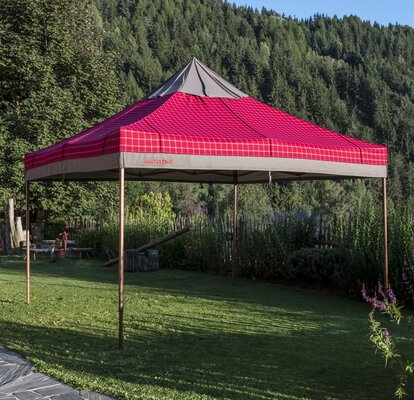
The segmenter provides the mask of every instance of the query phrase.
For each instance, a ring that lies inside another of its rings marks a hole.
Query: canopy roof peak
[[[172,94],[176,92],[180,92],[197,96],[216,98],[242,98],[248,95],[238,89],[198,60],[195,56],[193,58],[158,88],[146,96],[145,99],[151,99]]]

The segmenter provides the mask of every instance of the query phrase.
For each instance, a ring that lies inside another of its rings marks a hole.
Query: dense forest
[[[80,0],[0,0],[0,144],[4,150],[0,156],[0,187],[2,204],[9,195],[22,200],[23,188],[22,159],[24,153],[53,143],[57,140],[72,135],[138,99],[161,83],[194,56],[250,95],[301,118],[348,135],[386,145],[390,148],[390,194],[394,204],[414,206],[414,28],[396,25],[383,26],[364,21],[355,16],[340,18],[316,15],[306,20],[298,20],[279,15],[276,11],[237,6],[217,0],[95,0],[91,3]],[[334,212],[352,207],[353,199],[363,196],[377,197],[378,182],[323,182],[241,188],[241,208],[246,211],[264,212],[272,208],[331,208]],[[42,185],[34,185],[32,196],[38,210],[47,210],[53,216],[63,213],[69,218],[106,213],[117,201],[113,184],[66,184]],[[130,184],[128,188],[129,199],[146,190],[168,190],[177,211],[182,212],[207,206],[214,214],[226,210],[230,188],[223,186],[190,185]]]

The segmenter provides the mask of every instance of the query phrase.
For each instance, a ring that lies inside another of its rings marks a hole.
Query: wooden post
[[[29,191],[29,181],[26,181],[25,189],[26,203],[26,303],[30,305],[30,214]]]
[[[386,178],[382,178],[383,200],[383,217],[384,239],[384,286],[386,290],[389,287],[388,266],[388,238],[387,215],[387,182]]]
[[[21,216],[17,216],[16,219],[16,239],[17,247],[20,247],[21,241],[23,241],[25,240],[25,236],[23,233],[23,229]]]
[[[119,194],[120,198],[119,211],[119,350],[123,350],[124,346],[124,340],[123,336],[124,326],[123,318],[124,310],[124,199],[125,177],[125,171],[123,167],[119,171]]]
[[[232,247],[232,286],[234,287],[236,283],[237,269],[237,178],[235,178],[235,182],[233,186],[234,191],[233,218],[233,226]]]

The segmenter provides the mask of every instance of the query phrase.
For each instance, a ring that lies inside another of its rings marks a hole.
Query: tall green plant
[[[390,287],[385,292],[379,283],[376,291],[371,298],[363,287],[362,294],[363,299],[372,305],[372,309],[369,314],[370,326],[370,340],[373,344],[377,352],[384,358],[386,368],[389,363],[398,370],[399,380],[394,395],[399,399],[409,395],[409,382],[412,386],[412,376],[414,373],[414,362],[413,358],[404,354],[399,346],[401,342],[400,338],[392,335],[390,324],[398,325],[403,321],[409,328],[410,333],[412,334],[413,319],[409,316],[404,318],[401,311],[402,307],[398,305],[396,296]],[[386,328],[383,322],[379,322],[377,314],[380,310],[389,320]],[[409,337],[410,342],[413,339]]]
[[[372,286],[383,276],[383,231],[382,210],[371,202],[362,202],[351,214],[321,216],[317,213],[295,212],[276,213],[265,218],[242,217],[238,222],[237,238],[238,244],[237,256],[239,275],[267,279],[300,280],[312,282],[322,282],[347,293],[357,293],[363,283]],[[125,239],[127,248],[137,248],[146,243],[186,224],[191,224],[193,228],[191,232],[160,246],[162,266],[183,268],[227,274],[231,271],[231,251],[233,232],[233,223],[231,217],[211,218],[204,214],[186,218],[176,217],[172,210],[172,205],[168,195],[147,194],[137,198],[136,202],[125,209]],[[389,260],[390,280],[398,295],[403,295],[405,289],[401,282],[404,264],[410,259],[413,242],[413,231],[410,212],[405,209],[395,209],[391,207],[389,215]],[[116,250],[118,246],[118,214],[109,214],[100,230],[83,230],[79,238],[83,245]],[[323,237],[329,231],[329,237]]]

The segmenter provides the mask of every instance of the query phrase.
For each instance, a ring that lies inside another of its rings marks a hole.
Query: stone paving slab
[[[14,395],[16,397],[20,400],[33,400],[40,399],[40,397],[38,393],[30,391],[25,391],[21,392],[15,392]]]
[[[79,392],[70,392],[68,393],[62,394],[58,396],[54,396],[50,399],[55,400],[79,400],[83,399]]]
[[[35,392],[45,397],[56,396],[66,394],[74,391],[75,390],[71,387],[67,385],[59,384],[60,385],[56,385],[44,388],[36,389]]]
[[[115,400],[110,397],[95,392],[79,391],[72,387],[64,384],[46,375],[36,372],[34,366],[18,354],[10,351],[0,346],[0,400],[102,400]]]

